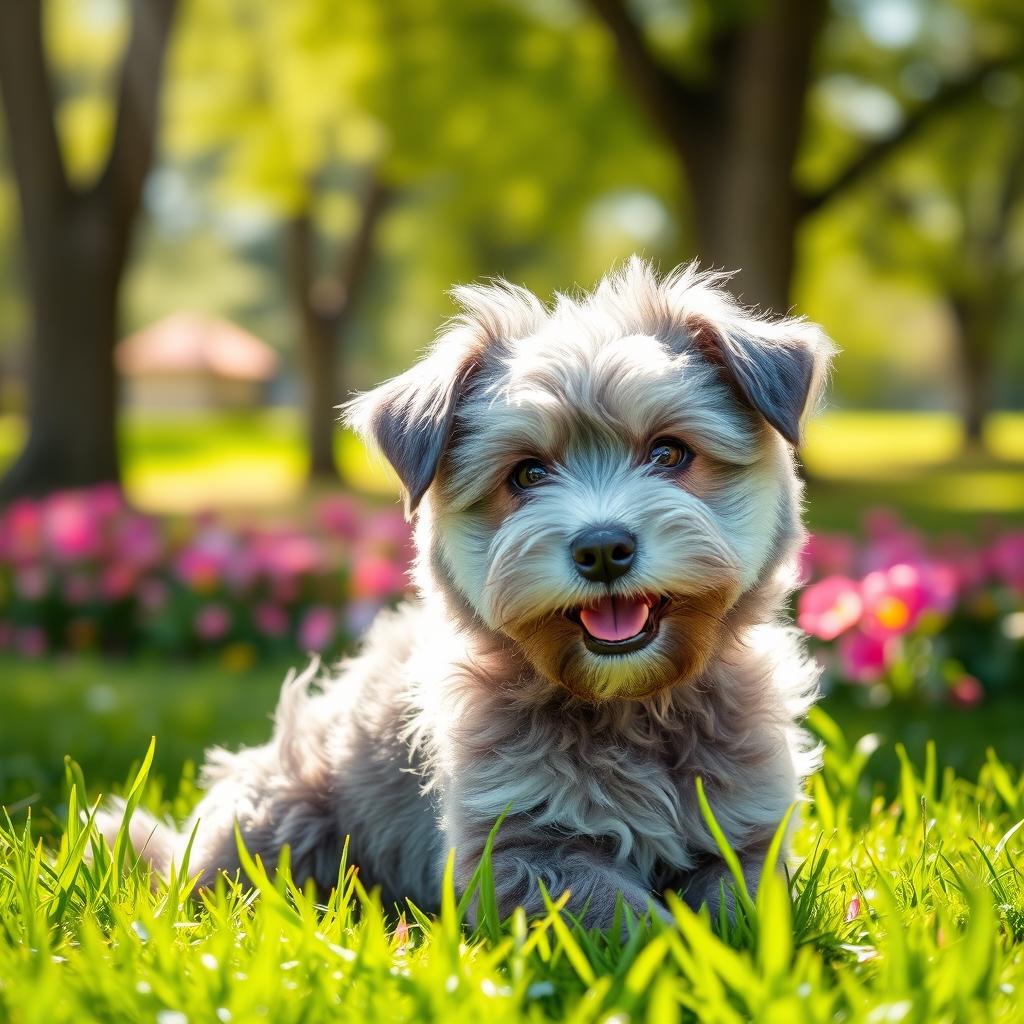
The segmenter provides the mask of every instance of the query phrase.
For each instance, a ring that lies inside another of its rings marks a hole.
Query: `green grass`
[[[810,476],[809,513],[812,526],[831,529],[854,527],[865,509],[879,504],[900,507],[911,521],[927,528],[973,528],[979,516],[1024,517],[1024,413],[1000,413],[989,420],[984,453],[962,454],[959,427],[954,416],[935,412],[830,412],[810,424],[804,458]],[[302,500],[306,458],[303,448],[301,418],[296,410],[282,409],[239,414],[125,414],[121,426],[125,483],[134,502],[154,511],[187,511],[209,506],[286,507]],[[338,431],[335,456],[345,485],[376,496],[393,496],[395,479],[384,464],[369,457],[353,435]],[[0,416],[0,468],[13,457],[23,441],[20,420]]]
[[[880,734],[851,743],[831,718],[820,712],[813,723],[827,744],[825,769],[811,781],[784,883],[773,876],[736,920],[711,921],[673,901],[674,925],[637,928],[630,935],[587,933],[559,909],[560,892],[543,919],[498,921],[491,906],[487,864],[478,875],[482,921],[474,933],[449,886],[443,887],[441,916],[427,918],[414,907],[384,908],[343,865],[338,890],[323,903],[249,858],[242,878],[190,899],[187,869],[156,885],[122,841],[110,855],[82,826],[79,811],[93,807],[100,791],[120,790],[154,810],[184,816],[197,798],[192,772],[179,769],[209,742],[257,742],[263,739],[283,666],[269,666],[232,678],[214,666],[115,665],[77,660],[27,664],[0,661],[5,710],[0,719],[0,802],[17,801],[12,822],[0,823],[0,1022],[153,1021],[162,1024],[208,1021],[560,1021],[669,1024],[676,1021],[1024,1021],[1024,777],[1020,775],[1019,704],[932,716],[909,709],[867,712],[840,698],[828,704],[855,737],[864,723]],[[146,750],[150,731],[161,737],[134,785],[112,786]],[[946,764],[946,745],[960,739],[959,772]],[[83,761],[89,787],[76,765],[61,763],[65,750]],[[923,730],[945,736],[938,749],[922,741]]]
[[[430,918],[412,906],[385,909],[342,862],[337,890],[323,902],[293,886],[286,866],[274,878],[259,861],[245,855],[243,875],[193,899],[185,865],[169,880],[154,881],[121,835],[112,852],[101,845],[79,814],[96,806],[78,770],[69,764],[61,836],[44,846],[35,841],[30,825],[0,824],[0,1019],[12,1021],[282,1021],[650,1021],[932,1021],[1021,1020],[1024,982],[1024,780],[992,756],[974,782],[937,769],[933,749],[920,769],[905,758],[894,792],[871,791],[863,775],[869,741],[851,747],[824,716],[817,724],[829,742],[825,770],[812,780],[813,803],[796,830],[787,876],[767,875],[754,900],[741,892],[736,919],[712,921],[670,898],[675,922],[587,932],[561,910],[562,894],[551,893],[548,914],[530,922],[519,912],[497,921],[487,858],[478,872],[481,923],[472,931],[447,876],[441,891],[441,914]],[[148,781],[146,762],[127,789],[129,804],[168,807]],[[173,808],[181,813],[195,796],[187,781]]]

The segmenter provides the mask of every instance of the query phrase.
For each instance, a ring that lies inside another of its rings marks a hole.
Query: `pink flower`
[[[15,634],[14,645],[18,653],[27,658],[38,658],[43,656],[46,652],[48,644],[46,635],[43,629],[37,626],[28,626],[17,630]]]
[[[3,539],[3,553],[14,562],[18,562],[35,559],[41,553],[43,536],[43,519],[41,505],[37,502],[26,499],[14,501],[8,508],[0,535]]]
[[[834,639],[857,623],[862,613],[862,602],[858,586],[854,581],[844,576],[830,576],[804,589],[799,596],[797,620],[801,628],[810,634],[827,641]]]
[[[138,588],[138,597],[141,605],[147,612],[158,612],[166,605],[168,597],[168,586],[159,578],[150,577],[143,580]]]
[[[229,631],[231,624],[230,612],[223,604],[212,603],[203,606],[197,613],[194,620],[194,627],[197,635],[206,642],[214,642],[223,638]]]
[[[401,593],[407,586],[407,580],[403,567],[391,559],[371,553],[360,556],[353,567],[352,578],[352,593],[357,598],[369,598],[390,597]]]
[[[195,538],[192,544],[180,553],[176,561],[175,569],[179,578],[194,590],[200,593],[207,593],[216,589],[226,575],[234,550],[234,539],[225,531],[217,529],[209,529],[204,531]]]
[[[841,670],[844,678],[852,682],[863,683],[875,682],[883,676],[889,662],[890,641],[855,630],[846,634],[839,639],[837,649]]]
[[[258,630],[266,636],[275,637],[281,637],[287,632],[289,624],[288,615],[280,605],[268,602],[264,602],[258,605],[253,612],[253,619]]]
[[[265,555],[268,572],[278,576],[301,576],[313,572],[324,563],[324,557],[319,545],[310,538],[297,533],[271,538]]]
[[[1019,594],[1024,594],[1024,531],[1005,533],[993,543],[987,555],[988,563],[994,576]]]
[[[98,554],[103,539],[99,521],[84,492],[60,492],[50,497],[46,503],[44,520],[47,543],[54,556],[59,560],[72,561],[90,558]]]
[[[816,533],[809,536],[801,553],[801,578],[809,581],[832,575],[848,575],[853,572],[857,553],[856,544],[852,538],[843,534]]]
[[[358,536],[361,519],[358,503],[350,497],[342,495],[336,495],[322,499],[315,508],[315,516],[317,521],[326,532],[350,542]]]
[[[37,601],[44,597],[49,587],[49,574],[45,567],[38,565],[28,565],[17,570],[15,577],[15,591],[23,598],[30,601]]]
[[[132,566],[117,562],[112,562],[104,567],[100,581],[100,589],[105,599],[112,602],[122,600],[130,595],[135,587],[137,579],[136,571]]]
[[[89,576],[81,572],[70,572],[63,582],[62,594],[65,601],[72,606],[77,606],[85,604],[92,599],[95,590],[94,583]]]
[[[98,484],[86,492],[84,496],[96,515],[103,519],[113,518],[124,510],[125,505],[124,496],[119,486],[112,483]]]
[[[305,614],[300,625],[298,639],[303,650],[320,652],[328,647],[335,637],[336,633],[335,617],[331,610],[322,606],[312,606]]]
[[[961,707],[967,708],[974,707],[984,699],[984,690],[979,680],[975,677],[965,673],[951,687],[950,695],[952,702]]]
[[[152,568],[159,564],[163,556],[163,542],[158,524],[152,519],[142,516],[132,515],[119,522],[115,536],[115,541],[118,557],[125,562],[141,570]]]
[[[882,638],[905,634],[914,628],[926,612],[941,616],[947,615],[955,602],[956,576],[948,567],[899,563],[887,569],[869,573],[862,582],[861,591],[864,607],[862,626],[865,632]]]

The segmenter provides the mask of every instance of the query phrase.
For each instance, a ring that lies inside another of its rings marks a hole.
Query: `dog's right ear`
[[[479,337],[466,327],[456,327],[441,337],[427,355],[406,372],[353,399],[344,408],[344,421],[385,456],[399,477],[404,491],[406,517],[411,517],[433,480],[453,430],[457,405],[469,379],[478,364],[481,347]]]

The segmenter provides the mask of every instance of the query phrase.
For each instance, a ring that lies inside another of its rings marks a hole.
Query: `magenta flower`
[[[43,538],[43,517],[40,503],[27,499],[21,499],[11,503],[3,522],[3,528],[0,532],[1,554],[15,563],[36,559],[41,554]]]
[[[964,708],[974,707],[984,699],[984,690],[979,680],[975,677],[965,673],[953,683],[950,693],[952,702]]]
[[[100,590],[106,600],[113,602],[122,601],[133,593],[137,580],[137,574],[133,566],[119,562],[112,562],[104,567],[100,580]]]
[[[920,565],[901,563],[887,569],[869,573],[861,583],[861,592],[864,604],[862,627],[866,632],[883,638],[905,634],[915,627],[926,612],[936,616],[945,616],[952,609],[956,595],[956,576],[948,567],[924,564]]]
[[[389,597],[400,594],[406,587],[408,582],[404,568],[393,560],[376,554],[368,553],[360,556],[353,567],[352,576],[352,592],[357,599]]]
[[[24,599],[30,601],[36,601],[42,599],[48,591],[50,579],[48,570],[42,565],[35,564],[23,566],[16,571],[14,582],[16,592]]]
[[[873,683],[883,676],[890,660],[891,641],[866,634],[857,629],[847,633],[839,639],[837,649],[841,671],[844,678],[850,681],[860,683]]]
[[[70,606],[78,606],[88,603],[92,598],[95,592],[95,587],[92,579],[87,574],[80,572],[71,572],[65,577],[61,588],[63,598]]]
[[[313,606],[307,610],[300,624],[298,637],[300,645],[304,650],[318,652],[325,650],[334,640],[336,633],[336,625],[334,613],[329,609],[323,606]]]
[[[264,602],[256,606],[253,612],[253,619],[258,630],[266,636],[277,638],[286,634],[289,624],[289,619],[287,613],[280,605],[269,602]]]
[[[335,495],[323,499],[317,503],[315,510],[316,520],[327,532],[344,540],[351,541],[358,536],[361,523],[361,516],[358,504],[353,498],[343,495]]]
[[[137,592],[141,606],[148,612],[153,613],[161,611],[166,605],[169,597],[169,590],[167,584],[163,580],[153,577],[148,577],[140,583]]]
[[[203,606],[197,613],[194,620],[194,627],[197,635],[203,640],[209,642],[215,642],[222,639],[229,632],[231,625],[231,618],[229,610],[223,605],[218,603],[212,603]]]
[[[987,561],[994,576],[1018,594],[1024,595],[1024,531],[1005,533],[995,541],[988,552]]]
[[[802,590],[798,600],[797,620],[800,627],[808,633],[826,641],[834,639],[855,625],[861,617],[863,605],[858,585],[847,576],[831,576]]]
[[[801,579],[809,581],[832,575],[847,576],[854,572],[857,550],[854,540],[849,535],[816,533],[809,536],[801,553]]]
[[[59,492],[48,499],[45,506],[44,527],[48,548],[59,561],[74,561],[95,557],[99,552],[103,539],[99,520],[89,502],[87,494],[80,492]]]
[[[14,646],[17,652],[27,658],[40,658],[46,653],[48,645],[46,634],[42,628],[37,626],[26,626],[15,631]]]

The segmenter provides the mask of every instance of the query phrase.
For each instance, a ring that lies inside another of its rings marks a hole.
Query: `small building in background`
[[[122,340],[116,349],[116,365],[123,379],[124,402],[130,408],[177,410],[222,409],[234,410],[256,408],[265,401],[268,385],[277,372],[280,357],[269,345],[237,325],[205,314],[183,312],[170,315]]]

